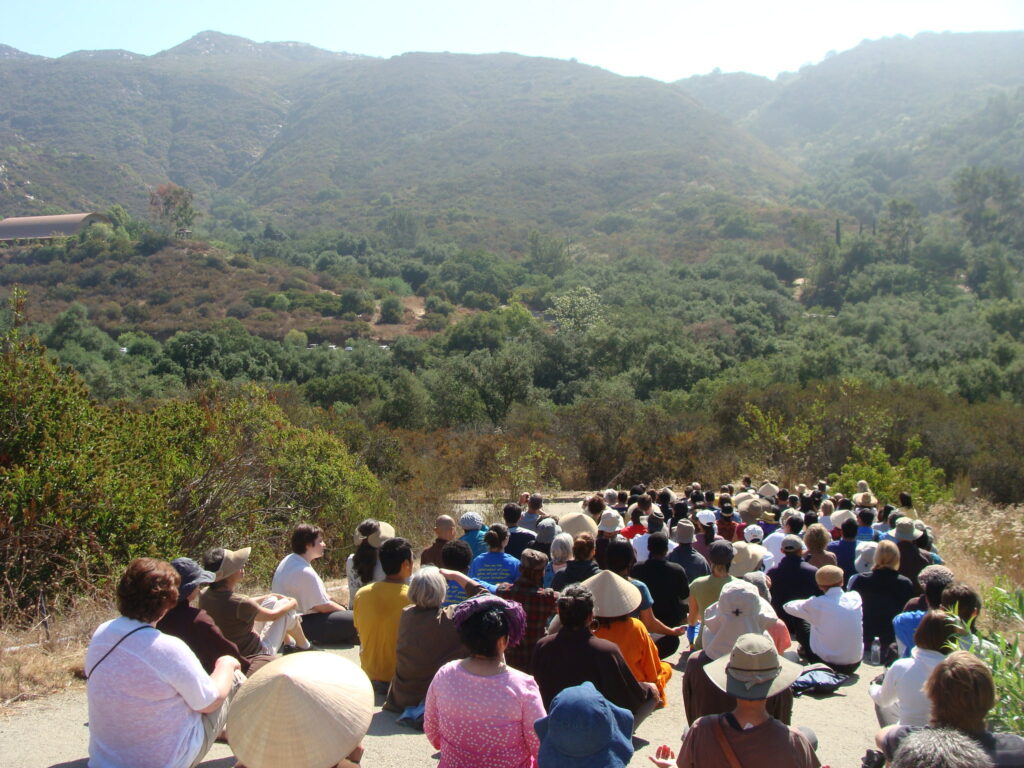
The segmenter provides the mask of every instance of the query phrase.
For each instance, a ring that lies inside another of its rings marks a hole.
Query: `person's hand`
[[[676,627],[672,628],[672,634],[677,637],[681,636],[687,632],[688,625],[681,625]]]
[[[661,745],[657,748],[654,756],[649,756],[649,758],[654,764],[663,768],[670,768],[674,765],[676,756],[672,749],[666,745]]]
[[[655,683],[644,681],[640,682],[640,684],[643,687],[649,690],[652,695],[656,698],[660,698],[660,694],[657,686]]]
[[[233,671],[239,670],[241,666],[239,660],[232,656],[225,655],[218,658],[215,663],[215,667],[219,667],[224,666],[229,667]]]

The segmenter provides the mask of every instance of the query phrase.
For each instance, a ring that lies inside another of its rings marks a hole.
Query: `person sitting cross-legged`
[[[731,652],[705,667],[706,673],[715,686],[736,699],[736,706],[731,712],[705,716],[696,721],[686,733],[675,765],[679,768],[703,768],[732,765],[797,768],[819,768],[820,763],[814,751],[816,741],[808,730],[790,727],[770,716],[765,704],[768,698],[786,689],[800,674],[803,667],[778,656],[772,641],[765,634],[740,635]],[[651,759],[659,768],[671,768],[675,755],[668,746],[661,745]]]
[[[308,524],[300,524],[293,530],[290,540],[291,553],[280,562],[275,571],[272,582],[272,590],[297,600],[302,616],[302,628],[310,642],[330,644],[358,644],[358,636],[355,630],[352,612],[330,597],[322,579],[312,566],[313,561],[324,556],[326,545],[321,528]]]
[[[119,617],[101,624],[92,636],[85,658],[86,694],[88,706],[89,765],[110,768],[191,768],[199,764],[222,730],[231,699],[243,678],[238,660],[229,654],[216,659],[212,675],[206,673],[196,656],[181,639],[158,631],[154,626],[178,601],[179,574],[168,563],[150,558],[137,558],[130,563],[115,588]]]
[[[400,537],[394,537],[382,543],[378,555],[386,579],[363,587],[357,592],[353,604],[354,622],[360,638],[360,661],[363,669],[377,689],[384,689],[391,681],[395,673],[398,632],[403,609],[409,604],[407,582],[412,573],[412,548],[408,541]]]
[[[275,655],[289,636],[299,649],[308,649],[311,645],[303,633],[296,599],[272,592],[254,599],[236,591],[244,576],[251,549],[247,547],[236,551],[219,548],[211,549],[204,557],[204,569],[215,573],[216,580],[199,597],[199,607],[210,615],[226,638],[235,644],[243,655],[251,660],[260,655]]]
[[[863,645],[862,641],[863,627],[862,598],[858,592],[843,592],[844,572],[836,565],[826,565],[819,568],[815,574],[815,578],[822,595],[786,602],[782,609],[790,615],[806,621],[810,627],[808,647],[801,645],[801,656],[812,662],[824,662],[841,674],[853,674],[859,666],[862,658]]]
[[[532,549],[527,549],[522,552],[519,569],[519,577],[512,583],[502,583],[497,586],[495,594],[504,599],[516,602],[522,605],[526,619],[524,638],[517,645],[507,648],[505,657],[508,664],[527,673],[532,672],[532,655],[537,642],[544,634],[549,622],[556,612],[558,593],[543,587],[544,574],[547,564],[547,555]]]

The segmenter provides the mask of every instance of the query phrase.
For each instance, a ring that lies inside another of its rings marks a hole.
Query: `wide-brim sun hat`
[[[695,536],[695,528],[690,520],[682,520],[678,522],[673,530],[673,539],[680,544],[692,544]]]
[[[715,660],[729,654],[738,638],[742,635],[764,631],[764,621],[761,615],[762,606],[761,599],[756,587],[751,583],[741,579],[735,579],[724,585],[718,600],[706,611],[703,646],[706,655]]]
[[[365,736],[373,716],[374,696],[370,681],[359,666],[338,655],[316,651],[280,657],[263,667],[242,685],[230,706],[227,719],[227,734],[232,751],[247,768],[330,768],[349,755]]]
[[[856,546],[856,555],[854,563],[855,570],[859,573],[868,573],[872,570],[878,543],[873,541],[869,542],[859,542]]]
[[[628,710],[612,704],[589,681],[562,690],[553,698],[548,715],[535,721],[534,728],[540,740],[538,764],[563,768],[621,768],[629,764],[634,752],[631,736],[634,722],[633,714]]]
[[[237,573],[243,569],[250,557],[251,551],[251,547],[246,547],[235,551],[225,549],[223,559],[215,575],[216,581],[221,581]]]
[[[877,498],[869,491],[865,491],[854,495],[851,500],[856,507],[864,508],[869,507],[875,507],[878,502]]]
[[[628,615],[638,608],[642,601],[642,596],[640,591],[634,584],[610,571],[605,570],[581,583],[593,593],[594,616],[598,618],[614,618]]]
[[[597,523],[588,515],[581,512],[571,512],[559,518],[558,522],[563,532],[568,533],[573,536],[574,539],[582,533],[588,533],[595,536],[597,532]]]
[[[898,520],[892,532],[892,536],[898,541],[913,541],[924,535],[924,530],[918,529],[911,518],[903,517]]]
[[[392,525],[384,521],[378,521],[378,530],[365,537],[365,541],[375,549],[379,549],[382,543],[387,540],[395,537],[396,531]],[[356,546],[364,541],[364,537],[356,531],[354,538]]]
[[[617,511],[611,510],[605,510],[602,514],[597,530],[601,532],[613,533],[621,530],[624,526],[624,522],[621,516]]]
[[[729,695],[739,699],[756,701],[766,699],[783,691],[801,674],[803,667],[779,655],[772,640],[767,635],[750,633],[739,637],[730,653],[721,657],[704,667],[705,672],[714,685]]]
[[[847,520],[851,520],[855,519],[854,513],[850,510],[845,509],[843,510],[838,510],[834,511],[830,518],[834,528],[841,528],[842,524]]]

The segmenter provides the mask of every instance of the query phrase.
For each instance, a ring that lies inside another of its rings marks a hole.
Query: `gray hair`
[[[553,563],[563,563],[568,561],[572,555],[573,539],[571,534],[565,533],[559,533],[552,541],[550,548],[551,559]]]
[[[993,768],[993,762],[981,747],[972,739],[959,731],[928,728],[910,733],[903,739],[890,764],[894,768]]]
[[[447,592],[447,583],[436,566],[424,566],[411,576],[407,597],[416,606],[422,608],[439,608],[444,600]]]

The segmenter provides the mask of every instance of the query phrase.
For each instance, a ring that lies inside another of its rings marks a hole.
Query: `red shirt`
[[[646,534],[647,530],[645,526],[641,524],[631,524],[621,530],[620,534],[626,538],[631,539],[638,535]]]

